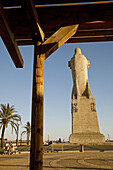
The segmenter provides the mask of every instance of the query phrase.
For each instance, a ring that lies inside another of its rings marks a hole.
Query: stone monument
[[[80,48],[76,48],[75,50],[75,54],[74,55],[68,63],[69,66],[72,71],[73,82],[72,97],[72,105],[71,109],[72,113],[72,133],[70,136],[70,143],[77,143],[81,144],[94,143],[103,143],[105,142],[105,138],[103,134],[100,134],[98,122],[97,118],[97,114],[96,109],[95,100],[92,95],[89,87],[88,78],[88,69],[90,65],[90,61],[88,61],[84,55],[81,52]]]

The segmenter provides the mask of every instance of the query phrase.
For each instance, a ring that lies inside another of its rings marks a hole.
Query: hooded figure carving
[[[77,99],[79,97],[93,98],[89,87],[88,78],[88,69],[90,65],[90,60],[89,62],[86,58],[81,52],[80,48],[76,48],[75,50],[75,54],[74,55],[68,63],[68,65],[72,71],[73,83],[72,98],[73,99]]]

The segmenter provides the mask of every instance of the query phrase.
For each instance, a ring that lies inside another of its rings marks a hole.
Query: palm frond
[[[15,118],[15,117],[19,119],[21,119],[21,116],[17,114],[12,114],[11,116],[10,114],[10,118]]]
[[[13,132],[13,128],[15,131],[17,135],[17,130],[14,124],[14,122],[12,123],[11,121],[10,124],[12,127],[12,134]]]
[[[15,113],[19,111],[14,110],[10,110],[11,113]]]
[[[21,135],[27,133],[27,131],[23,131],[21,134]]]
[[[3,118],[4,116],[4,114],[1,110],[0,112],[0,118]]]
[[[15,109],[13,104],[10,108],[13,109]]]
[[[6,106],[2,104],[1,105],[1,109],[3,117],[5,117],[6,111]]]
[[[0,126],[0,131],[3,125],[3,122]]]
[[[18,126],[16,122],[12,121],[9,121],[17,127]]]
[[[6,105],[2,104],[1,103],[1,108],[2,110],[6,110]]]

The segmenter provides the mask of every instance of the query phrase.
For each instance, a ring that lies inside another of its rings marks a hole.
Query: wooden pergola
[[[34,55],[34,62],[33,85],[32,110],[32,122],[31,141],[30,164],[30,170],[42,170],[43,156],[43,109],[44,87],[44,61],[56,50],[65,43],[93,42],[109,41],[113,41],[113,1],[91,1],[87,0],[87,4],[84,0],[0,0],[0,35],[14,63],[17,68],[23,68],[23,60],[21,54],[19,50],[18,45],[34,45],[35,50]]]

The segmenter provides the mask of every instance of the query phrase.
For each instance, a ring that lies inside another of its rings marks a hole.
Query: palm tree
[[[31,127],[30,122],[27,122],[24,127],[26,130],[21,133],[21,135],[25,133],[27,133],[27,145],[29,145],[29,140],[31,129]]]
[[[4,138],[5,130],[8,126],[9,123],[12,127],[12,134],[13,132],[13,128],[17,134],[17,121],[21,121],[21,116],[17,114],[13,114],[16,112],[17,112],[14,107],[14,105],[10,107],[8,103],[7,106],[2,104],[1,103],[0,118],[0,130],[2,127],[1,142],[1,146],[3,149],[4,145]]]

